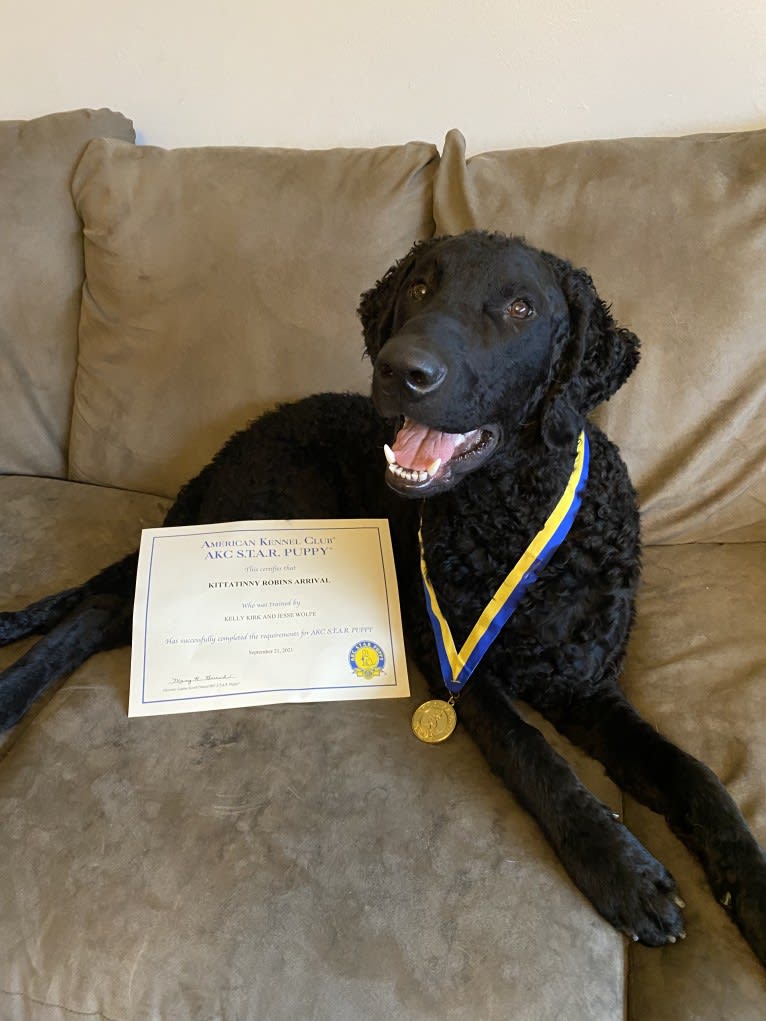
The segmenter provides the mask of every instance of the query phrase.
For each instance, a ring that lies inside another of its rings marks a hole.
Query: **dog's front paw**
[[[618,888],[610,894],[608,899],[611,915],[606,915],[613,925],[634,941],[650,946],[663,946],[685,938],[682,909],[685,905],[679,894],[674,880],[661,863],[642,848],[644,861],[635,862],[629,872],[619,878]]]
[[[685,937],[682,909],[684,905],[673,878],[663,865],[652,856],[624,825],[611,818],[602,821],[596,833],[592,833],[585,849],[586,857],[574,879],[601,914],[616,928],[634,941],[655,947],[673,943]]]

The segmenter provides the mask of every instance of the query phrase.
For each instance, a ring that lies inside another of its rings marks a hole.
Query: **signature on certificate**
[[[195,675],[191,677],[181,677],[173,676],[172,680],[172,684],[181,685],[186,685],[210,682],[216,682],[233,680],[235,675],[229,674],[207,674],[203,676],[199,675]]]

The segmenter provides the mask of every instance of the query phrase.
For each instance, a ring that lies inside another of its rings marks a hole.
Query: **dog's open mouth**
[[[392,447],[386,446],[384,450],[387,461],[386,482],[396,491],[406,495],[423,496],[451,487],[464,475],[476,469],[487,460],[497,446],[500,436],[500,428],[492,423],[464,433],[443,432],[405,418]]]

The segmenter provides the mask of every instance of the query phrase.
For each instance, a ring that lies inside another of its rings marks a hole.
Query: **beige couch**
[[[590,268],[600,292],[643,340],[643,365],[600,416],[631,466],[644,508],[645,572],[624,686],[650,720],[718,771],[762,841],[766,841],[766,482],[766,132],[586,143],[466,157],[462,137],[369,150],[161,149],[135,147],[130,122],[108,111],[80,111],[0,126],[0,497],[2,504],[1,606],[11,607],[79,581],[136,545],[141,527],[158,525],[176,487],[203,463],[231,431],[276,401],[320,389],[367,389],[355,309],[358,296],[417,238],[479,226],[514,232]],[[687,902],[687,941],[660,951],[625,944],[574,888],[533,822],[518,808],[463,733],[435,749],[410,736],[408,700],[252,709],[132,720],[126,718],[129,651],[95,656],[5,738],[0,765],[0,1015],[1,1021],[310,1021],[478,1021],[761,1020],[766,1014],[766,975],[661,819],[620,795],[598,767],[559,742],[588,783],[674,872]],[[18,655],[24,644],[0,652],[0,667]],[[425,685],[413,676],[414,701]]]

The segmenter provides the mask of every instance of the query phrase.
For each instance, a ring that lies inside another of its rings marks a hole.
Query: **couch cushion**
[[[206,148],[170,151],[99,141],[88,147],[73,188],[85,228],[86,287],[80,333],[80,358],[71,448],[71,473],[74,478],[171,495],[235,430],[274,403],[322,390],[367,390],[370,363],[362,361],[361,331],[354,312],[360,295],[418,238],[432,235],[432,180],[437,157],[435,146],[419,143],[378,149],[318,151]]]
[[[624,680],[625,689],[640,711],[667,736],[708,764],[730,790],[762,845],[766,844],[766,747],[763,740],[766,717],[766,674],[763,607],[766,590],[766,543],[685,545],[647,549],[637,620]],[[629,1021],[676,1021],[680,1017],[706,1021],[760,1021],[766,1013],[766,974],[707,886],[702,870],[658,816],[626,799],[625,822],[675,875],[686,904],[687,940],[658,952],[631,946],[629,973]]]
[[[331,1018],[335,1021],[434,1021],[577,1018],[623,1021],[624,942],[594,911],[571,883],[534,823],[491,775],[471,741],[459,730],[443,747],[424,746],[410,734],[409,716],[425,684],[414,674],[412,700],[281,706],[129,720],[126,715],[129,653],[123,649],[94,657],[14,731],[0,768],[0,1016],[10,1021],[108,1017],[113,1021],[201,1021],[214,1018]],[[24,600],[73,583],[131,548],[139,525],[157,524],[164,506],[158,500],[96,487],[31,479],[4,479],[0,591]],[[574,756],[585,782],[618,808],[619,798],[589,761]],[[0,664],[10,662],[19,649],[3,649]]]
[[[602,297],[613,304],[617,319],[642,338],[642,363],[628,384],[598,414],[599,421],[622,449],[642,498],[645,538],[652,543],[766,537],[766,141],[766,131],[667,139],[639,139],[572,143],[548,148],[485,153],[465,159],[464,141],[458,132],[448,134],[435,185],[436,232],[452,233],[475,227],[525,235],[528,241],[588,268]]]
[[[15,476],[0,477],[0,503],[5,514],[0,529],[0,547],[6,568],[2,570],[0,610],[23,606],[39,597],[83,582],[113,560],[138,547],[142,528],[156,527],[162,524],[169,502],[155,496],[94,487],[60,480]],[[0,670],[14,660],[34,642],[30,639],[8,648],[0,648]],[[0,750],[13,742],[23,726],[0,736]],[[41,538],[35,554],[29,543],[36,528]],[[34,707],[27,721],[46,703],[48,696],[43,696]],[[29,565],[21,570],[10,565],[24,563]],[[59,542],[59,530],[64,534]]]
[[[77,353],[77,333],[83,272],[81,227],[70,194],[71,177],[87,141],[102,135],[133,141],[132,122],[108,110],[79,110],[31,120],[0,122],[0,293],[0,473],[25,473],[64,477],[67,472],[67,454]]]

